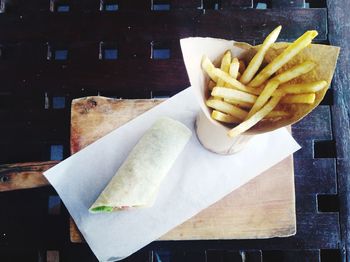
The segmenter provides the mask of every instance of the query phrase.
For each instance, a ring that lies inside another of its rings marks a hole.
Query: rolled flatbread
[[[161,182],[170,169],[181,152],[191,137],[191,132],[186,126],[179,122],[171,119],[163,117],[156,121],[153,125],[143,136],[135,146],[110,182],[90,208],[90,212],[109,212],[126,208],[135,207],[145,207],[153,205]]]

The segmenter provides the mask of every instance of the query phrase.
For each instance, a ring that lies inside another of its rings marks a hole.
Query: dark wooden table
[[[137,1],[117,0],[39,0],[35,1],[15,0],[0,0],[0,108],[0,164],[36,161],[60,160],[69,156],[70,104],[72,99],[89,95],[98,95],[127,98],[147,98],[172,95],[184,89],[189,85],[181,55],[179,38],[193,36],[208,36],[239,40],[257,44],[274,28],[280,24],[284,27],[280,40],[292,41],[308,29],[316,29],[320,32],[316,42],[341,46],[342,50],[333,84],[321,106],[299,123],[293,126],[293,135],[303,147],[295,156],[295,173],[297,208],[297,235],[289,238],[260,240],[251,240],[167,242],[154,242],[124,261],[349,261],[350,241],[349,233],[350,167],[349,123],[350,21],[349,15],[350,1],[346,0],[293,0],[254,1],[250,0],[173,0],[141,0]],[[39,188],[0,193],[0,261],[95,261],[96,259],[86,244],[72,244],[69,240],[69,215],[51,186]],[[7,183],[6,169],[3,165],[0,169],[0,183]]]

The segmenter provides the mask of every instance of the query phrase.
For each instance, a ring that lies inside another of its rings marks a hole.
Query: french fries
[[[277,105],[281,99],[281,96],[275,96],[270,99],[270,100],[261,110],[257,112],[253,115],[247,120],[241,123],[240,124],[229,131],[228,134],[231,137],[235,137],[251,128],[252,127],[270,113]]]
[[[217,76],[213,74],[213,69],[214,71],[215,67],[212,63],[208,57],[204,56],[202,60],[202,64],[201,62],[202,67],[209,76],[211,79],[213,81],[217,83],[218,79],[218,77]]]
[[[240,119],[228,114],[226,114],[216,110],[213,110],[211,116],[214,119],[221,122],[226,123],[233,124],[237,124],[241,122],[241,120]]]
[[[269,34],[261,46],[258,51],[248,65],[246,69],[240,79],[240,80],[243,84],[247,84],[252,80],[256,73],[259,69],[262,63],[264,58],[267,51],[271,46],[277,39],[279,35],[282,28],[283,27],[279,26]]]
[[[208,99],[211,99],[223,101],[223,99],[219,97],[212,96]]]
[[[281,83],[279,84],[285,83],[291,80],[309,72],[316,66],[315,63],[314,63],[310,61],[306,61],[302,63],[293,67],[290,69],[274,77],[273,80],[279,81]]]
[[[237,79],[239,76],[240,78],[239,67],[239,62],[237,58],[234,58],[231,63],[230,66],[229,70],[229,74],[232,78]],[[228,83],[225,83],[225,87],[234,88],[233,86]]]
[[[315,100],[316,96],[314,93],[310,93],[312,94],[307,94],[289,95],[285,96],[281,101],[281,103],[286,104],[313,104]]]
[[[229,84],[234,88],[248,93],[255,94],[259,94],[258,90],[253,88],[247,87],[237,80],[232,77],[227,73],[218,68],[215,68],[215,67],[209,59],[208,57],[204,56],[202,60],[202,67],[215,82],[215,79],[221,79]]]
[[[257,74],[269,49],[277,39],[281,29],[281,25],[270,33],[258,50],[258,51],[246,67],[244,62],[235,57],[232,58],[232,52],[226,51],[222,58],[220,68],[216,68],[207,56],[203,56],[202,63],[202,67],[209,77],[208,87],[211,96],[206,102],[207,106],[213,109],[211,113],[212,118],[222,123],[236,125],[227,133],[231,137],[235,137],[245,132],[262,120],[267,121],[278,121],[282,118],[292,118],[294,113],[288,112],[289,105],[296,104],[314,104],[316,99],[317,92],[323,92],[328,85],[327,81],[318,81],[298,83],[291,83],[291,81],[311,72],[317,66],[315,62],[306,60],[280,73],[276,73],[303,49],[308,46],[317,35],[317,31],[308,31],[305,33],[278,55],[264,68]],[[280,104],[285,104],[281,107],[276,107]]]
[[[222,70],[216,68],[216,69],[213,70],[214,75],[218,76],[217,77],[222,79],[229,84],[234,88],[238,90],[246,92],[252,94],[259,94],[259,90],[254,88],[248,87],[244,85],[240,82],[232,77],[227,73],[222,71]]]
[[[212,96],[220,97],[226,99],[231,99],[238,100],[244,102],[253,103],[256,101],[257,97],[258,96],[253,95],[237,90],[229,88],[219,87],[214,87],[214,88],[211,93]]]
[[[228,73],[230,68],[231,60],[231,53],[228,49],[228,51],[226,51],[223,57],[221,62],[221,66],[220,69],[225,72]],[[217,86],[224,86],[225,84],[225,83],[222,79],[218,79],[217,84]]]
[[[247,118],[251,117],[254,114],[258,111],[259,111],[272,95],[274,91],[278,88],[280,82],[272,79],[267,84],[257,99],[255,103],[249,112]]]
[[[233,58],[232,63],[230,65],[229,72],[230,76],[234,78],[235,79],[239,78],[238,77],[240,64],[237,58]]]
[[[289,116],[288,112],[283,111],[279,110],[273,110],[275,111],[271,111],[268,115],[267,114],[265,118],[272,118],[285,117]]]
[[[245,102],[234,99],[230,99],[224,98],[225,103],[226,102],[234,105],[244,109],[251,109],[253,105],[253,103]]]
[[[209,99],[206,101],[206,105],[209,107],[222,112],[233,116],[241,120],[244,120],[248,113],[249,112],[247,112],[240,108],[230,104],[223,101],[218,100],[214,99]]]
[[[327,82],[322,80],[323,81],[317,81],[309,83],[293,84],[286,84],[279,87],[277,91],[280,92],[281,92],[284,94],[297,94],[314,93],[320,91],[325,88],[328,84]]]
[[[289,61],[302,50],[309,45],[312,41],[318,34],[318,32],[313,30],[314,31],[308,31],[291,44],[279,55],[260,72],[248,85],[252,87],[257,87],[264,83],[267,79]]]

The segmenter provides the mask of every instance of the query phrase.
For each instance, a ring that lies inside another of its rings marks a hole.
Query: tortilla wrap
[[[126,208],[135,207],[144,207],[151,206],[155,200],[161,182],[172,166],[177,158],[184,148],[191,136],[191,131],[185,126],[179,122],[168,118],[159,118],[153,125],[143,136],[135,146],[112,179],[89,210],[91,212],[109,212]]]

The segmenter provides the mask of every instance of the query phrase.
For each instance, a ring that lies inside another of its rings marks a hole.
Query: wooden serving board
[[[291,156],[219,201],[161,237],[159,240],[184,240],[227,239],[251,239],[260,238],[283,237],[294,235],[296,231],[295,202],[293,160]],[[73,154],[101,137],[163,101],[164,100],[122,100],[100,97],[87,97],[74,100],[72,104],[71,125],[71,151]],[[71,218],[70,229],[71,242],[82,242],[83,239]]]

